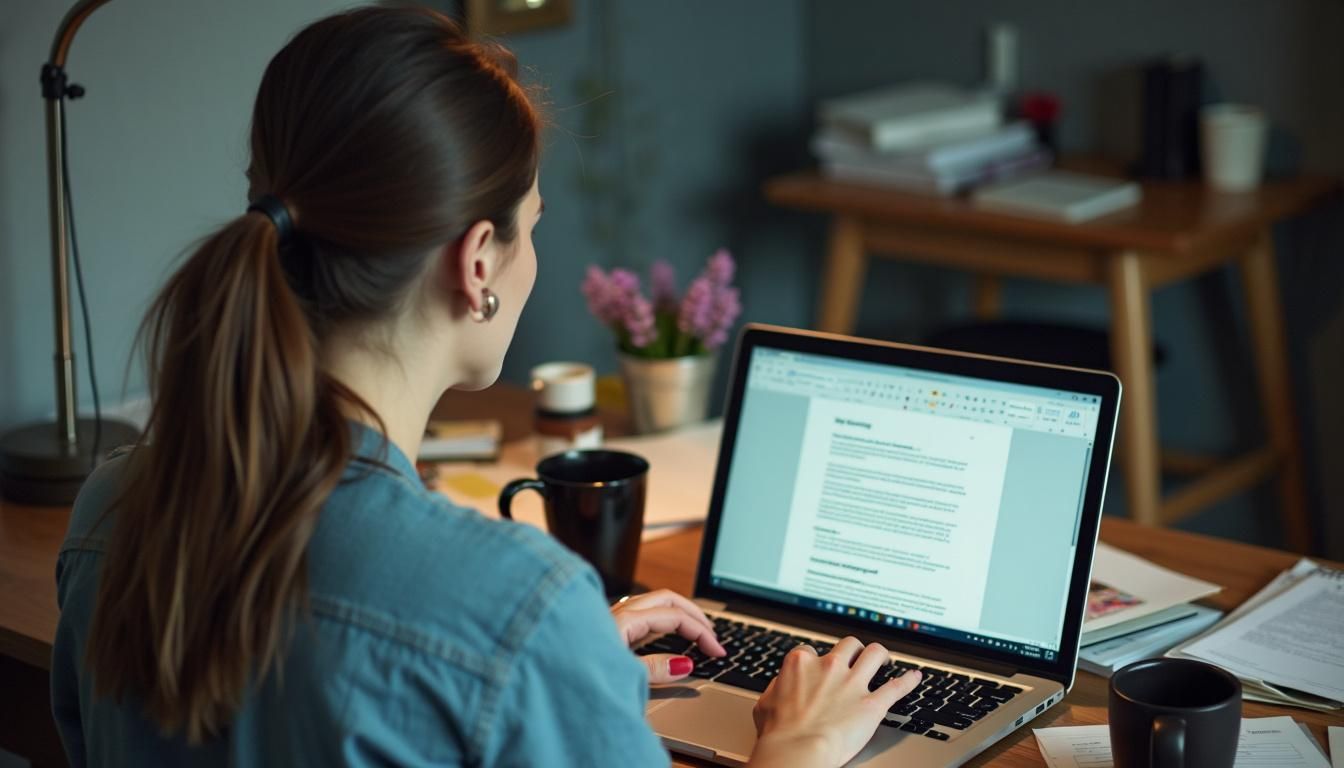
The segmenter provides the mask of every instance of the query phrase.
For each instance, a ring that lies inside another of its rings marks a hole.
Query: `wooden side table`
[[[997,311],[1000,276],[1106,285],[1110,295],[1112,361],[1123,383],[1119,455],[1124,471],[1131,516],[1143,525],[1169,524],[1278,472],[1286,545],[1299,552],[1309,551],[1312,529],[1306,512],[1297,423],[1285,353],[1286,342],[1270,228],[1276,222],[1304,212],[1338,190],[1336,179],[1311,177],[1266,184],[1252,194],[1220,194],[1195,183],[1145,183],[1140,206],[1077,225],[985,212],[960,199],[937,198],[832,181],[811,171],[772,179],[764,186],[767,200],[782,206],[831,214],[832,220],[817,313],[819,330],[841,333],[853,332],[869,254],[968,270],[977,276],[975,311],[987,317]],[[1161,455],[1158,443],[1149,295],[1155,288],[1199,275],[1229,263],[1239,265],[1269,444],[1227,461],[1201,456]],[[1164,499],[1160,490],[1161,467],[1198,476]]]

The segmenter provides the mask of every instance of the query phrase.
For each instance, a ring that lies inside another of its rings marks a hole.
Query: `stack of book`
[[[1050,165],[1050,153],[1037,145],[1034,131],[1025,123],[1004,123],[997,96],[938,84],[910,84],[852,95],[822,103],[819,110],[819,130],[811,142],[824,174],[837,179],[941,195],[952,195],[985,182],[1012,178]]]
[[[1160,656],[1175,646],[1211,627],[1223,613],[1191,602],[1220,591],[1220,586],[1174,572],[1100,542],[1096,551],[1078,662],[1079,668],[1108,677],[1119,668],[1138,660]]]

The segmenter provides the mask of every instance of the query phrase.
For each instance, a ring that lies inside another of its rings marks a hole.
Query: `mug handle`
[[[1164,715],[1156,717],[1153,721],[1150,739],[1150,765],[1154,768],[1184,768],[1185,736],[1186,723],[1182,718]]]
[[[498,505],[501,516],[512,521],[511,508],[512,497],[518,492],[529,489],[537,491],[542,497],[546,499],[546,487],[542,481],[534,479],[518,479],[508,483],[501,492],[498,499]]]

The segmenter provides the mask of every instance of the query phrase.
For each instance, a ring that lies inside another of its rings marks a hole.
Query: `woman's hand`
[[[625,642],[631,646],[650,635],[674,632],[695,643],[701,651],[712,657],[723,657],[726,652],[715,637],[712,623],[694,602],[670,590],[660,590],[633,596],[612,607],[612,614]],[[651,654],[639,657],[648,667],[650,684],[666,683],[685,678],[694,667],[689,657],[670,654]]]
[[[867,686],[876,672],[889,661],[888,651],[879,644],[865,646],[853,636],[840,640],[826,656],[820,658],[811,646],[796,646],[784,659],[781,670],[758,701],[754,713],[759,737],[749,765],[770,766],[841,766],[866,746],[888,709],[916,687],[922,674],[912,670],[870,692]]]

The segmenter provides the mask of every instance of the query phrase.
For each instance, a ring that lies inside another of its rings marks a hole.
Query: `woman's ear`
[[[485,306],[484,291],[492,280],[498,267],[499,251],[494,224],[486,219],[474,223],[459,240],[446,246],[442,256],[444,260],[442,273],[449,284],[444,287],[453,292],[461,292],[464,296],[470,311],[481,312]]]

